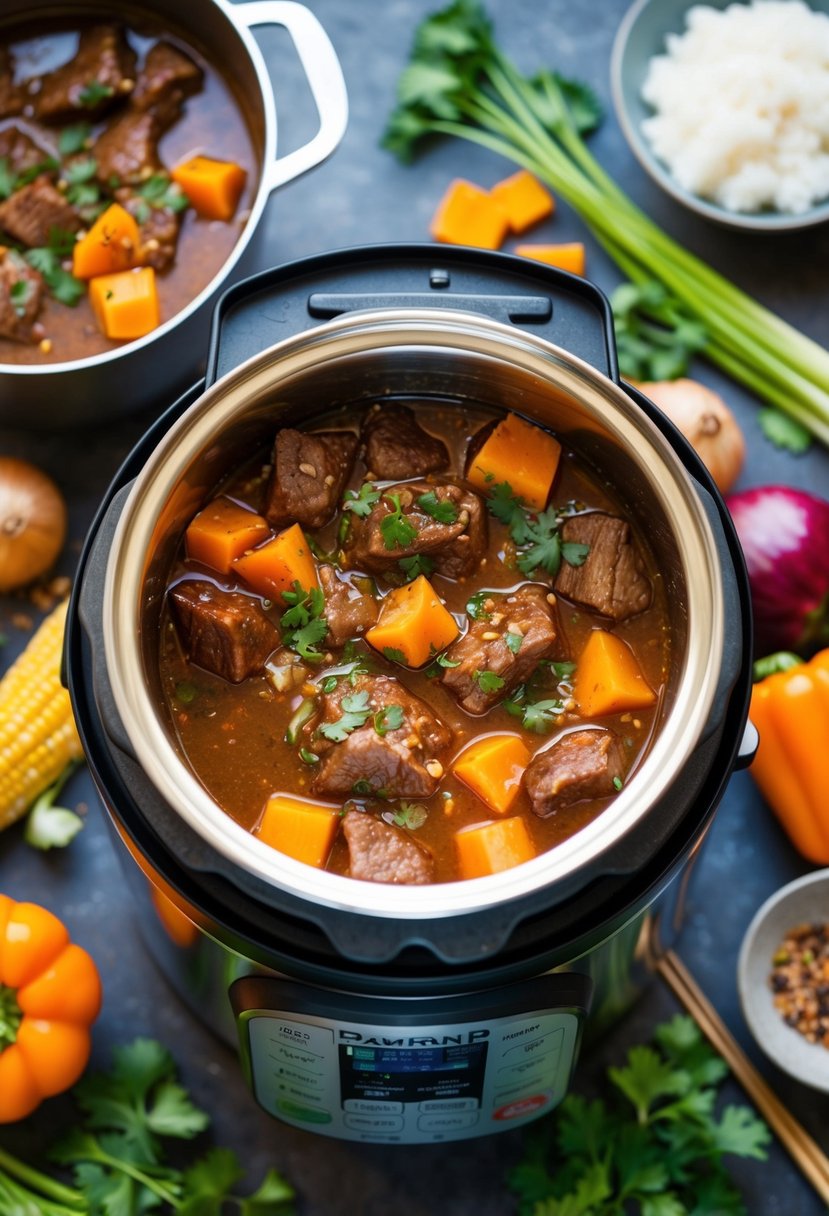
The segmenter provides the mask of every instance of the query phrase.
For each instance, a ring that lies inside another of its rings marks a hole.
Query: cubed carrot
[[[249,550],[232,561],[232,568],[260,594],[281,604],[281,593],[291,589],[295,581],[307,591],[319,584],[315,560],[300,525],[295,523],[264,544]]]
[[[509,869],[532,859],[537,854],[523,820],[518,815],[500,820],[460,829],[454,836],[461,877],[465,879],[481,877]]]
[[[510,808],[519,791],[522,775],[530,760],[530,752],[518,736],[512,734],[488,735],[465,749],[453,764],[453,772],[497,814],[504,815]]]
[[[173,181],[177,183],[196,212],[205,218],[227,221],[233,217],[246,182],[247,172],[238,164],[197,155],[172,169],[170,175]]]
[[[623,640],[606,630],[596,629],[589,634],[587,642],[578,659],[574,680],[573,693],[580,714],[587,718],[646,708],[656,703],[656,694],[646,681],[633,652]]]
[[[430,227],[430,233],[435,240],[453,244],[466,245],[495,250],[499,248],[507,232],[508,222],[506,215],[489,193],[476,185],[463,179],[455,179],[449,185],[434,214]]]
[[[145,335],[158,326],[160,318],[159,304],[154,270],[151,266],[93,277],[89,282],[89,298],[98,323],[107,338],[118,340],[134,339]]]
[[[320,868],[326,864],[340,820],[340,807],[319,804],[277,793],[269,798],[255,834],[268,845],[302,862]]]
[[[513,493],[529,507],[541,511],[545,506],[558,468],[562,446],[551,434],[513,414],[508,414],[495,427],[475,455],[467,471],[467,479],[486,493],[497,483],[508,483]]]
[[[460,633],[454,617],[445,607],[425,576],[420,575],[413,581],[388,593],[383,600],[378,621],[365,635],[367,641],[377,650],[389,658],[411,667],[420,667],[435,653],[450,644]]]
[[[576,275],[585,275],[585,249],[581,241],[557,244],[522,244],[517,246],[514,251],[517,255],[545,263]]]
[[[186,556],[222,573],[230,573],[233,561],[267,537],[270,532],[269,526],[263,517],[224,496],[213,500],[194,517],[185,533]]]
[[[118,203],[112,203],[95,221],[85,236],[78,240],[73,247],[73,259],[72,272],[76,278],[86,279],[127,270],[140,262],[140,236],[137,223],[133,216]]]
[[[552,214],[554,210],[554,199],[544,185],[532,174],[526,170],[520,170],[514,174],[496,183],[491,189],[490,194],[507,216],[510,229],[516,233],[521,233],[537,222]]]

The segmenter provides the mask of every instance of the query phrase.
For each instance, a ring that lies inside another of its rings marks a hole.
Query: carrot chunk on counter
[[[490,190],[491,196],[506,214],[510,229],[517,234],[522,233],[534,224],[552,214],[554,210],[554,199],[544,185],[532,174],[526,170],[520,170],[514,174],[496,183]]]
[[[499,248],[508,230],[508,221],[505,213],[488,192],[474,184],[463,179],[456,179],[451,182],[437,208],[430,225],[430,233],[435,240],[453,244],[467,245],[494,250]]]
[[[390,592],[383,600],[378,623],[366,632],[365,638],[375,649],[396,661],[400,661],[411,667],[420,667],[434,654],[450,644],[459,635],[459,628],[453,616],[445,607],[425,576],[420,575],[415,580]]]
[[[192,520],[185,533],[185,542],[187,557],[222,573],[230,573],[233,561],[265,539],[270,533],[269,525],[263,517],[224,496],[220,496],[209,503]]]
[[[291,589],[295,581],[306,591],[318,585],[316,564],[307,540],[299,524],[293,524],[270,540],[232,560],[232,567],[253,589],[281,605],[281,593]]]
[[[623,640],[604,630],[596,629],[591,632],[578,660],[574,679],[573,694],[583,717],[591,717],[645,708],[655,704],[656,694],[646,681],[633,652]]]
[[[522,818],[515,816],[496,821],[460,829],[454,836],[461,877],[465,879],[481,877],[509,869],[531,859],[537,854]]]
[[[262,819],[255,834],[270,846],[298,860],[319,868],[323,867],[327,861],[340,820],[340,808],[311,803],[282,794],[277,794],[268,799]]]
[[[464,750],[453,765],[454,774],[486,803],[490,809],[500,815],[506,814],[519,791],[522,775],[530,760],[530,753],[520,738],[511,734],[486,736]]]
[[[561,444],[545,431],[513,414],[509,414],[496,425],[475,455],[467,471],[467,479],[486,493],[497,483],[508,483],[514,494],[521,498],[526,505],[537,510],[542,510],[546,504],[558,468],[561,452]]]
[[[523,244],[516,246],[515,251],[517,255],[542,262],[577,275],[583,275],[585,271],[585,249],[583,244],[579,242],[556,244]]]

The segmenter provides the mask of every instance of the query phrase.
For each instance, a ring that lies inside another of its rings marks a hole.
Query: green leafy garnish
[[[417,529],[403,513],[399,494],[386,494],[383,499],[392,504],[393,510],[384,516],[380,523],[380,530],[386,549],[407,548],[417,536]]]
[[[416,554],[410,557],[398,559],[398,564],[408,583],[421,575],[428,577],[434,570],[434,562],[427,556],[423,554]]]
[[[693,355],[705,348],[709,336],[703,324],[685,311],[681,302],[671,297],[665,287],[657,280],[649,280],[641,284],[625,283],[616,288],[611,297],[620,373],[629,379],[647,381],[673,380],[686,374]]]
[[[407,658],[403,651],[398,648],[390,647],[383,647],[383,656],[389,661],[403,665],[407,665]]]
[[[297,652],[304,660],[314,663],[322,661],[324,656],[316,647],[325,637],[328,627],[328,622],[324,615],[325,598],[321,589],[317,586],[307,591],[295,580],[290,591],[282,591],[282,597],[290,606],[280,617],[283,644]]]
[[[484,606],[487,601],[491,599],[491,593],[486,591],[479,591],[470,596],[465,605],[466,611],[470,618],[477,621],[489,619],[490,614]]]
[[[576,1093],[566,1095],[553,1120],[538,1123],[528,1137],[523,1160],[507,1175],[511,1190],[517,1196],[519,1216],[614,1216],[622,1212],[647,1216],[740,1216],[746,1209],[722,1162],[726,1153],[764,1161],[771,1136],[765,1124],[746,1106],[727,1106],[719,1117],[715,1113],[718,1087],[729,1070],[720,1057],[713,1052],[690,1017],[679,1015],[655,1028],[655,1045],[631,1047],[624,1067],[609,1067],[607,1094],[589,1101]]]
[[[342,510],[351,512],[359,517],[365,517],[369,515],[371,510],[381,496],[381,492],[370,482],[364,482],[358,491],[346,490],[342,505]]]
[[[458,667],[460,664],[460,660],[456,661],[451,661],[445,653],[444,653],[436,656],[435,661],[439,667],[446,669],[450,669]]]
[[[23,256],[28,263],[42,274],[47,287],[54,298],[73,308],[86,293],[86,285],[62,267],[61,262],[70,255],[74,244],[74,235],[63,230],[52,228],[49,233],[47,246],[28,249]]]
[[[319,732],[326,738],[334,742],[343,742],[353,730],[363,726],[372,712],[369,705],[369,695],[367,691],[363,691],[345,696],[341,702],[342,713],[340,718],[333,722],[320,725]]]
[[[95,178],[97,171],[97,162],[92,158],[78,159],[65,167],[63,172],[68,185],[66,192],[66,198],[74,206],[80,208],[90,207],[100,201],[100,188]]]
[[[404,715],[402,705],[392,704],[378,711],[373,716],[374,729],[381,738],[390,732],[398,729],[403,725]]]
[[[421,495],[417,499],[417,503],[421,510],[442,524],[452,524],[457,520],[459,512],[454,503],[447,499],[443,500],[439,499],[435,491],[430,491]]]
[[[9,291],[9,299],[11,300],[15,313],[20,317],[25,316],[26,308],[29,301],[34,290],[34,283],[29,280],[24,279],[20,279],[13,284]]]
[[[319,756],[306,747],[301,747],[298,752],[300,758],[305,764],[312,765],[319,761]]]
[[[388,823],[410,830],[416,830],[424,825],[428,817],[428,812],[426,807],[420,804],[402,802],[396,811],[385,813],[383,817]]]
[[[176,182],[172,181],[167,173],[156,173],[149,178],[137,188],[137,193],[146,205],[152,208],[159,209],[165,209],[175,212],[180,212],[187,208],[189,204],[187,197]],[[145,213],[144,218],[139,219],[139,223],[145,223],[149,213]]]
[[[24,839],[30,846],[43,850],[55,847],[66,847],[82,828],[84,822],[77,813],[69,809],[55,805],[55,801],[72,772],[78,767],[77,762],[70,762],[55,782],[38,797],[28,815],[24,831]]]
[[[769,407],[760,410],[758,414],[758,421],[764,436],[777,447],[798,454],[803,454],[808,450],[811,444],[810,434],[807,429],[794,419],[784,414],[777,409]]]
[[[16,187],[16,176],[11,167],[8,157],[0,157],[0,200],[8,198],[14,191]]]
[[[91,125],[85,121],[65,127],[61,132],[58,138],[58,151],[62,157],[67,157],[75,154],[83,150],[91,136]]]
[[[499,692],[503,687],[505,683],[504,679],[492,671],[484,670],[476,670],[473,674],[472,678],[482,692],[488,695]]]
[[[523,635],[508,631],[504,635],[503,640],[510,651],[514,654],[518,653],[524,640]]]
[[[77,100],[84,108],[94,109],[103,101],[115,94],[113,87],[94,79],[87,83],[83,89],[78,93]]]
[[[554,699],[545,699],[529,703],[524,706],[522,718],[522,723],[525,728],[536,733],[547,733],[554,724],[554,720],[564,712],[564,707],[561,701]]]
[[[540,512],[531,512],[514,493],[508,482],[492,484],[487,504],[492,514],[508,527],[510,535],[516,547],[518,568],[526,575],[531,576],[539,567],[553,577],[557,573],[562,559],[573,565],[582,565],[589,551],[589,547],[575,542],[562,542],[559,535],[562,513],[552,506]]]

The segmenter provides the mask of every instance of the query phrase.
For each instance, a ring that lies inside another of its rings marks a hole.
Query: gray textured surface
[[[169,1045],[180,1062],[185,1081],[213,1114],[216,1140],[239,1150],[254,1180],[272,1163],[287,1172],[301,1192],[303,1216],[435,1216],[506,1216],[515,1209],[502,1177],[521,1152],[520,1133],[438,1149],[366,1148],[328,1142],[271,1122],[248,1096],[233,1057],[181,1008],[143,951],[99,804],[85,774],[79,773],[67,791],[70,801],[88,803],[88,825],[69,851],[55,856],[38,856],[24,846],[19,828],[0,837],[0,889],[17,898],[40,899],[60,914],[101,965],[107,996],[95,1037],[95,1061],[105,1062],[110,1046],[138,1034],[157,1036]],[[434,5],[428,0],[310,0],[340,53],[351,98],[350,130],[330,162],[281,190],[271,201],[256,267],[353,244],[427,239],[428,220],[450,177],[459,174],[488,186],[511,170],[484,150],[458,143],[437,145],[412,168],[400,167],[377,144],[415,24]],[[751,1043],[740,1012],[736,987],[736,961],[741,937],[756,908],[776,887],[808,869],[781,834],[745,773],[733,777],[695,876],[688,920],[680,945],[681,955],[778,1093],[827,1149],[827,1099],[798,1085],[774,1068]],[[592,145],[600,160],[656,220],[737,282],[821,342],[826,338],[829,229],[768,240],[718,229],[678,209],[642,174],[610,115]],[[613,34],[625,7],[624,0],[574,4],[563,0],[499,0],[491,5],[505,49],[528,70],[544,62],[585,78],[608,100],[607,68]],[[62,563],[68,574],[100,495],[148,419],[138,418],[71,437],[0,430],[0,450],[29,456],[57,477],[71,504],[71,540]],[[828,492],[829,460],[817,447],[800,460],[771,448],[758,434],[754,401],[702,364],[697,374],[726,394],[749,435],[750,454],[741,486],[785,481]],[[825,1209],[776,1145],[767,1163],[735,1166],[751,1216],[814,1216]],[[578,1085],[592,1089],[606,1065],[677,1009],[672,997],[656,982],[638,1006],[583,1062]],[[283,37],[263,30],[261,43],[277,75],[281,146],[286,150],[313,131],[306,93]],[[55,1099],[25,1126],[0,1130],[0,1143],[28,1155],[70,1116],[68,1102]],[[533,239],[565,240],[585,235],[579,219],[562,206]],[[588,236],[588,273],[602,288],[611,289],[619,275]],[[0,626],[9,636],[8,656],[24,639],[8,622],[13,603],[0,602]],[[728,1100],[741,1100],[740,1090],[729,1083]]]

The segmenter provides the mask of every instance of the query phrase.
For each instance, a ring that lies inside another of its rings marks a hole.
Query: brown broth
[[[279,792],[307,798],[313,772],[284,741],[287,724],[303,692],[279,694],[264,673],[235,686],[190,665],[182,653],[168,608],[163,611],[159,669],[166,710],[182,754],[213,799],[246,829],[255,830],[270,795]],[[491,810],[452,774],[452,759],[474,739],[495,731],[518,734],[532,753],[547,745],[561,730],[590,724],[573,712],[566,713],[549,735],[524,730],[517,718],[498,705],[479,717],[461,710],[451,693],[425,669],[414,671],[389,662],[362,641],[359,652],[371,655],[371,670],[396,677],[409,691],[422,698],[456,733],[451,753],[444,757],[445,774],[432,798],[415,800],[429,811],[427,822],[412,835],[434,856],[436,881],[451,881],[457,877],[453,835],[459,828],[493,819]],[[655,590],[650,609],[613,626],[614,632],[633,648],[648,684],[663,691],[669,668],[670,640],[663,580],[641,536],[636,538]],[[504,558],[507,528],[489,515],[490,542],[480,573],[462,582],[432,574],[433,585],[463,627],[467,598],[478,589],[506,589],[530,581],[550,583],[545,575],[529,580]],[[523,816],[537,852],[549,850],[595,818],[611,800],[583,801],[544,820],[535,815],[523,788],[508,813]],[[468,440],[492,415],[492,411],[439,405],[418,408],[418,420],[451,447],[450,477],[463,469]],[[577,455],[565,449],[551,500],[557,506],[572,500],[622,516],[626,512]],[[636,768],[653,740],[659,705],[644,712],[604,716],[599,723],[624,739],[628,774]],[[577,657],[591,628],[608,625],[607,620],[559,598],[559,615],[566,656]],[[220,490],[259,510],[267,472],[261,472],[269,454],[260,452],[248,467],[229,477]],[[185,558],[182,551],[169,581],[196,574],[226,586],[237,586]],[[340,833],[329,860],[328,869],[345,873],[349,854]],[[313,535],[324,552],[334,548],[337,520]],[[377,811],[397,808],[401,800],[356,799]],[[366,467],[358,458],[350,485],[359,488]],[[181,704],[180,689],[198,690],[191,704]],[[350,426],[347,411],[333,423],[339,430]],[[336,666],[341,656],[333,654],[329,666]],[[353,413],[355,430],[362,411]],[[270,612],[277,621],[279,608]]]

